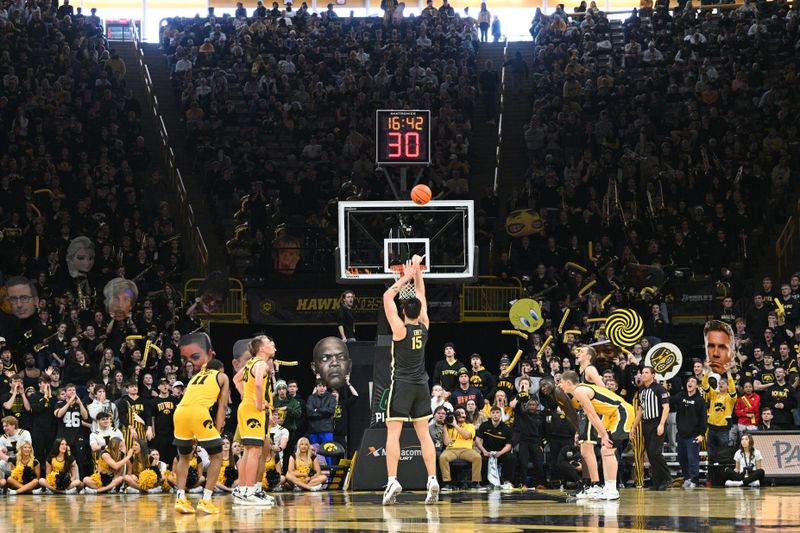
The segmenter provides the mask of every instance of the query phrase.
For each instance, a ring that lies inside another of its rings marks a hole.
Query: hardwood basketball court
[[[800,531],[800,492],[793,488],[735,489],[697,489],[690,491],[675,489],[665,492],[625,489],[619,502],[568,502],[559,491],[484,493],[458,492],[444,495],[438,504],[425,507],[423,492],[402,493],[394,507],[382,507],[380,493],[357,492],[288,493],[275,495],[280,504],[273,508],[232,508],[230,496],[214,498],[223,511],[219,516],[177,515],[173,510],[174,495],[18,496],[3,498],[0,507],[4,532],[73,532],[114,531],[158,532],[363,531],[452,533],[476,533],[530,531],[665,531]]]

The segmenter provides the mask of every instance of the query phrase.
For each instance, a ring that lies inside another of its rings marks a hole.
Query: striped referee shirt
[[[667,390],[660,384],[654,382],[648,387],[643,387],[639,392],[638,404],[642,408],[643,416],[643,420],[660,420],[663,410],[663,404],[669,404],[670,396]]]

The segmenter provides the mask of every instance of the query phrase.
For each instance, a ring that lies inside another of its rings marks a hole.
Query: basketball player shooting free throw
[[[387,428],[386,455],[388,480],[383,499],[383,505],[395,504],[397,495],[402,492],[402,486],[397,480],[397,472],[400,453],[400,437],[404,421],[411,420],[420,443],[422,455],[428,475],[426,504],[438,502],[439,487],[436,477],[435,465],[436,457],[434,445],[428,429],[428,420],[431,416],[430,397],[428,386],[428,377],[425,367],[425,348],[428,336],[429,321],[423,280],[420,265],[424,256],[415,255],[405,265],[401,278],[384,292],[383,301],[385,313],[392,330],[391,363],[391,379],[386,422]],[[415,296],[401,301],[404,318],[400,317],[394,299],[413,280]]]

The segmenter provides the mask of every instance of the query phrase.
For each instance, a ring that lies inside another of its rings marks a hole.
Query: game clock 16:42
[[[429,165],[431,161],[430,156],[430,110],[376,110],[376,165]]]

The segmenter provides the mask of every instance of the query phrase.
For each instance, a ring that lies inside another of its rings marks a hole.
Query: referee
[[[642,430],[646,452],[650,463],[652,483],[651,490],[660,491],[666,490],[670,486],[671,478],[663,452],[665,437],[665,426],[669,412],[669,405],[670,397],[668,391],[661,385],[655,382],[655,370],[650,366],[644,366],[641,371],[641,379],[642,387],[638,392],[638,406],[636,416],[631,433],[631,439],[635,438],[635,432],[640,421],[642,421]]]

